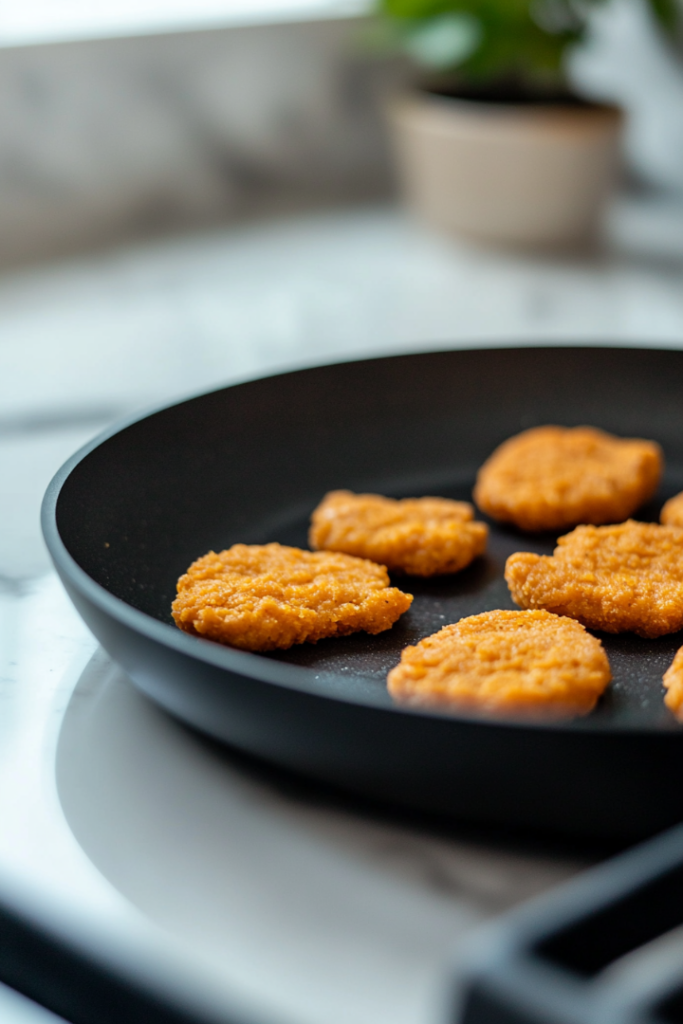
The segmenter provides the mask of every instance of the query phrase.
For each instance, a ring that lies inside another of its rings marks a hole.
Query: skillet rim
[[[661,345],[559,342],[555,344],[515,343],[508,344],[473,343],[456,347],[426,348],[324,362],[243,377],[218,387],[200,390],[174,400],[160,402],[118,418],[70,456],[53,476],[41,502],[41,526],[47,548],[59,575],[67,578],[73,587],[100,610],[124,627],[183,655],[264,684],[300,692],[319,699],[370,708],[374,711],[419,717],[459,725],[484,725],[495,730],[518,730],[613,736],[659,735],[663,740],[683,739],[683,729],[609,724],[586,717],[563,721],[547,721],[491,719],[484,716],[440,712],[426,708],[386,703],[369,694],[326,693],[316,681],[314,669],[273,660],[255,652],[243,651],[189,634],[138,609],[113,594],[89,575],[70,553],[62,539],[57,524],[57,508],[63,487],[74,469],[104,443],[122,431],[169,409],[201,400],[212,395],[264,380],[287,377],[336,366],[459,352],[513,352],[523,350],[551,351],[555,349],[602,351],[638,351],[644,353],[678,353],[683,359],[683,348]],[[325,672],[341,685],[348,680],[339,673]]]

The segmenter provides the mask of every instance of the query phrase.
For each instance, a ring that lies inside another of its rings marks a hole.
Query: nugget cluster
[[[560,530],[581,523],[598,525],[623,521],[655,493],[662,471],[662,457],[660,447],[654,442],[636,439],[621,439],[594,428],[580,427],[570,429],[554,426],[546,426],[531,429],[507,440],[492,454],[479,471],[474,496],[478,507],[496,519],[514,524],[527,531]]]
[[[489,531],[484,523],[473,522],[473,507],[468,503],[433,497],[396,500],[373,494],[357,494],[343,490],[328,493],[312,515],[309,539],[313,548],[349,553],[386,565],[389,569],[419,576],[428,576],[458,572],[484,552]]]
[[[683,628],[683,528],[630,521],[618,525],[603,527],[581,526],[560,539],[552,557],[522,552],[511,555],[506,562],[505,577],[515,602],[523,608],[540,608],[574,618],[590,628],[612,633],[630,631],[651,639]]]
[[[388,674],[388,687],[394,698],[415,705],[448,706],[466,710],[548,718],[562,718],[589,713],[612,678],[609,663],[601,643],[575,621],[543,611],[507,611],[499,610],[468,617],[403,650],[400,664]]]
[[[386,679],[390,694],[404,704],[527,718],[562,719],[590,713],[612,678],[603,644],[586,629],[654,638],[683,629],[683,492],[667,502],[661,510],[661,525],[626,518],[655,494],[663,469],[662,451],[654,441],[621,439],[594,428],[544,426],[523,432],[502,444],[480,469],[474,491],[476,504],[493,518],[532,532],[577,527],[559,538],[552,557],[519,550],[507,559],[504,578],[520,611],[496,610],[465,618],[406,648]],[[361,631],[375,634],[390,629],[413,602],[412,596],[390,585],[389,571],[425,577],[457,573],[486,551],[489,527],[475,520],[471,503],[435,497],[398,499],[337,489],[327,494],[311,515],[309,537],[312,552],[278,544],[244,545],[200,557],[179,580],[172,612],[177,626],[189,633],[249,651],[271,651]],[[683,724],[683,647],[664,677],[666,705]]]
[[[660,516],[661,524],[683,527],[683,491],[667,501],[662,508]]]
[[[412,596],[390,586],[386,568],[369,561],[339,553],[314,553],[273,543],[262,546],[238,544],[220,553],[211,552],[195,561],[178,582],[178,594],[171,611],[176,625],[187,632],[249,651],[267,651],[288,648],[295,644],[362,631],[375,634],[390,628],[411,605]]]

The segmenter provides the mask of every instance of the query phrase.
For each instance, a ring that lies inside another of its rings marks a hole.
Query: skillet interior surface
[[[373,714],[401,721],[401,743],[430,746],[429,729],[446,747],[467,738],[480,744],[465,772],[470,783],[488,742],[499,773],[512,773],[519,786],[526,784],[504,750],[512,733],[527,753],[554,741],[568,752],[552,771],[572,774],[591,734],[602,763],[616,757],[614,739],[621,736],[624,756],[636,757],[637,744],[658,742],[662,765],[640,780],[643,801],[652,801],[659,774],[683,768],[683,733],[663,705],[662,675],[683,640],[681,633],[651,641],[629,635],[603,636],[615,680],[595,712],[584,721],[553,726],[494,723],[395,709],[385,689],[386,672],[398,662],[403,647],[466,615],[496,608],[514,608],[502,575],[506,556],[519,549],[551,554],[557,537],[525,534],[492,523],[488,553],[461,574],[429,581],[397,576],[393,582],[415,595],[414,604],[393,629],[376,637],[360,634],[265,656],[247,655],[181,634],[169,623],[176,579],[198,555],[239,542],[305,545],[309,514],[327,489],[345,488],[403,496],[427,494],[469,499],[477,469],[498,443],[535,424],[594,425],[623,436],[657,439],[664,449],[667,469],[659,495],[637,517],[656,520],[663,500],[683,489],[683,352],[613,348],[522,348],[434,353],[386,358],[305,370],[231,387],[164,409],[127,426],[75,456],[53,483],[44,507],[45,535],[66,586],[90,626],[140,686],[188,722],[260,755],[353,788],[427,808],[525,823],[525,812],[490,806],[493,795],[466,808],[454,798],[426,794],[426,783],[390,777],[402,751],[381,749],[360,758],[364,767],[346,774],[325,764],[330,745],[345,743],[343,735],[321,737],[314,754],[294,756],[272,715],[284,713],[268,703],[274,687],[291,692],[300,688],[327,721],[351,708],[373,744]],[[683,802],[672,791],[666,808],[652,824],[632,822],[631,835],[647,834],[683,815]],[[261,697],[248,712],[232,706],[236,691],[248,675],[253,695],[262,681]],[[198,683],[202,661],[223,674],[223,685]],[[569,831],[600,831],[597,805],[588,824],[569,824]],[[533,824],[554,826],[542,808]],[[577,773],[576,787],[588,784],[590,771]]]

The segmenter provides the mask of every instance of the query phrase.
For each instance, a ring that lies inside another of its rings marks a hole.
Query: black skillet
[[[265,656],[245,653],[183,634],[170,623],[176,579],[198,555],[239,542],[306,545],[307,517],[327,489],[342,488],[401,496],[430,494],[468,499],[477,468],[499,442],[532,424],[592,424],[621,435],[657,439],[667,455],[666,477],[656,501],[639,516],[656,520],[662,500],[683,488],[683,352],[587,347],[457,351],[386,358],[310,369],[229,387],[158,411],[101,437],[75,455],[53,479],[42,507],[47,544],[66,588],[89,627],[141,690],[179,718],[212,736],[279,765],[373,798],[475,821],[621,843],[648,836],[683,818],[683,732],[662,704],[661,677],[683,640],[681,634],[648,641],[629,635],[604,638],[615,682],[591,717],[567,724],[534,725],[407,710],[392,704],[384,680],[404,646],[467,614],[513,606],[503,579],[504,558],[516,549],[550,553],[556,537],[527,535],[493,525],[488,554],[459,575],[434,580],[396,579],[416,597],[412,608],[391,631],[375,637],[362,634]]]

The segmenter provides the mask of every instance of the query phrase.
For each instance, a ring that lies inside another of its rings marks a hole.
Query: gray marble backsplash
[[[140,237],[300,206],[382,196],[391,190],[390,164],[381,118],[382,95],[406,72],[398,60],[379,60],[364,47],[360,21],[340,20],[17,48],[0,50],[0,265],[8,265]]]

